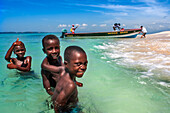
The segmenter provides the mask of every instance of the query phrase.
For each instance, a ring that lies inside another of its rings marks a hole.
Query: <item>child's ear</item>
[[[64,61],[65,67],[68,63],[68,61]]]

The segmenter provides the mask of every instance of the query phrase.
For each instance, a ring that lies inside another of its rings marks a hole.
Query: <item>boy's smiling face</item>
[[[73,52],[71,56],[70,61],[69,60],[66,64],[67,69],[68,68],[70,74],[74,76],[79,77],[79,78],[82,77],[85,72],[87,68],[87,63],[88,63],[86,54],[82,52],[78,52],[77,51]]]
[[[49,58],[52,59],[58,59],[58,58],[60,54],[60,48],[59,41],[54,39],[51,39],[47,40],[44,44],[44,48],[43,49],[44,53],[46,53]]]
[[[24,46],[15,46],[14,48],[14,52],[17,56],[19,58],[23,58],[25,54],[26,50]]]

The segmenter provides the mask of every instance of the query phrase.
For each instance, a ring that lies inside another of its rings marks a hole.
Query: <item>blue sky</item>
[[[71,24],[80,25],[76,32],[99,31],[112,31],[113,24],[117,22],[120,23],[122,27],[127,28],[138,28],[142,25],[146,27],[149,32],[156,32],[161,31],[170,30],[170,4],[169,0],[0,0],[0,32],[11,31],[19,32],[30,31],[36,31],[41,32],[39,31],[50,32],[60,32],[64,28],[70,30]]]

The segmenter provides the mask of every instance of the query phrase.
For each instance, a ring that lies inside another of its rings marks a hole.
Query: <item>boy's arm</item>
[[[78,24],[78,27],[77,25],[75,29],[76,29],[80,26]]]
[[[10,62],[12,52],[14,48],[14,42],[7,52],[5,58],[6,61]]]
[[[20,70],[18,71],[22,71],[26,72],[30,71],[31,67],[31,63],[32,57],[31,56],[27,56],[25,64],[26,62],[28,64],[27,67],[25,67],[17,66],[16,69]]]
[[[64,107],[67,103],[68,100],[73,93],[76,87],[77,86],[73,83],[74,84],[70,84],[63,89],[58,95],[56,99],[55,101],[54,99],[54,107],[55,113],[57,111],[58,113],[59,108],[60,108]],[[55,91],[54,95],[55,97],[55,93],[56,93]]]
[[[10,62],[11,56],[13,50],[16,45],[20,45],[21,42],[17,40],[20,40],[17,38],[16,42],[14,42],[7,52],[5,56],[5,60],[9,62]]]
[[[53,95],[53,91],[51,91],[51,88],[50,83],[46,76],[45,77],[45,73],[43,69],[42,68],[41,73],[43,81],[43,85],[46,90],[46,91],[49,95]]]
[[[62,62],[62,66],[57,66],[51,65],[48,63],[48,59],[46,58],[45,58],[42,63],[41,66],[41,68],[50,72],[56,73],[61,72],[64,70],[64,67]]]
[[[28,64],[27,67],[22,67],[18,65],[13,64],[13,63],[14,62],[10,61],[11,63],[7,65],[7,68],[12,69],[16,69],[20,71],[26,72],[30,71],[31,67],[31,60],[32,60],[31,56],[29,56],[26,58],[26,62],[24,62]]]

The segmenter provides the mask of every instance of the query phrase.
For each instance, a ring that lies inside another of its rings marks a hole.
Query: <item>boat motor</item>
[[[61,34],[60,38],[64,38],[64,34],[68,32],[67,31],[66,29],[62,29],[62,36]]]

